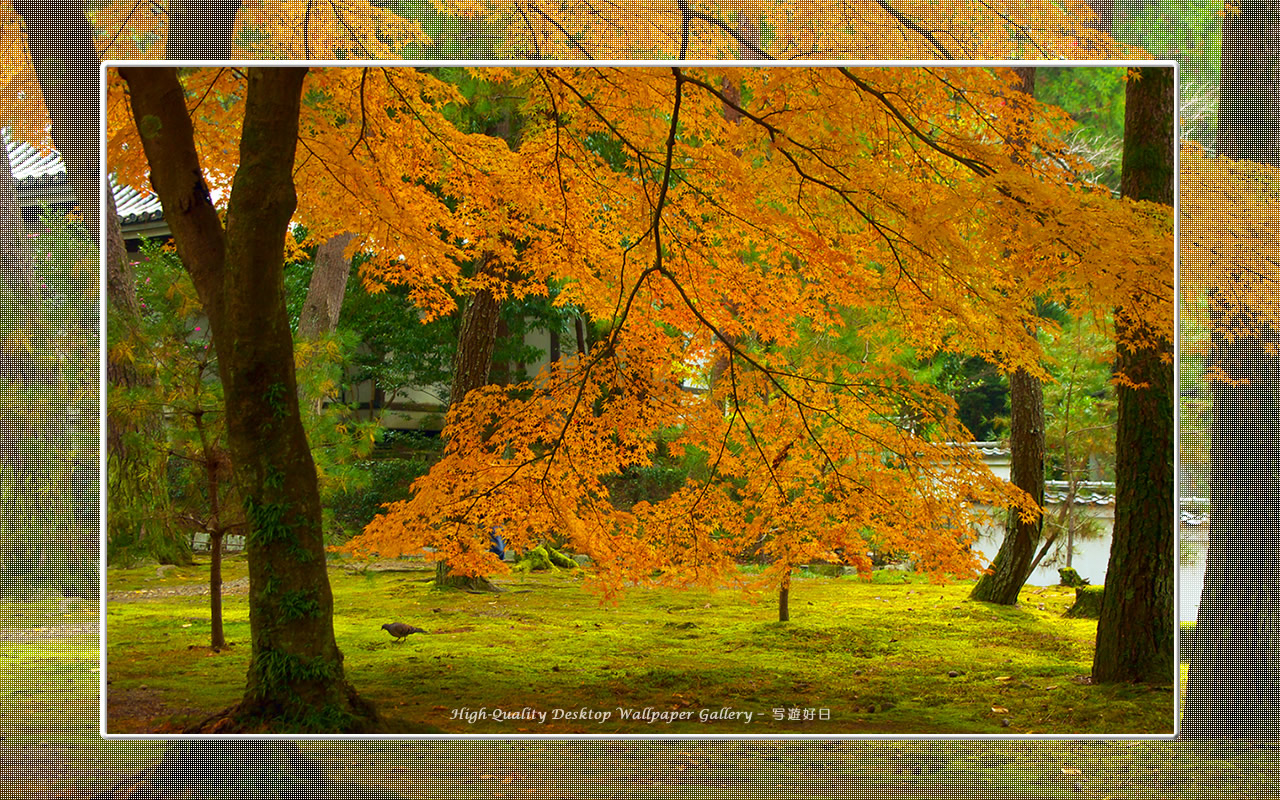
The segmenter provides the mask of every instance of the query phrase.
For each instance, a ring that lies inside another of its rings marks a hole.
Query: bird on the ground
[[[401,622],[394,622],[381,625],[382,629],[386,630],[394,637],[396,641],[401,641],[406,637],[414,633],[426,633],[423,629]]]

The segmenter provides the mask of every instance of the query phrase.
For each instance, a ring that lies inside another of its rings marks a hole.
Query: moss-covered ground
[[[1026,734],[1169,734],[1173,728],[1172,686],[1093,686],[1088,683],[1096,621],[1062,616],[1076,595],[1070,588],[1028,587],[1015,608],[971,602],[969,581],[936,586],[920,576],[894,571],[877,572],[872,583],[853,576],[831,578],[801,572],[793,582],[791,621],[778,623],[774,598],[744,596],[743,592],[636,588],[611,605],[582,589],[582,569],[498,576],[499,595],[434,591],[423,563],[408,561],[380,570],[337,564],[330,572],[335,599],[334,624],[349,680],[403,732],[482,734]],[[155,567],[109,571],[107,619],[108,730],[113,733],[172,732],[238,701],[249,657],[247,594],[229,592],[224,599],[225,632],[233,646],[219,653],[209,650],[208,596],[182,593],[206,585],[207,565],[156,572]],[[427,631],[397,643],[380,627],[388,621],[408,622]],[[225,564],[225,579],[234,587],[246,571],[242,559]]]
[[[554,798],[558,800],[772,798],[890,798],[908,800],[979,798],[1079,798],[1116,800],[1280,799],[1280,751],[1273,746],[1144,740],[701,740],[671,738],[561,741],[533,739],[303,741],[300,746],[342,784],[388,787],[408,798]],[[548,622],[539,651],[504,661],[500,611],[515,612],[507,603],[539,594],[513,592],[497,597],[422,594],[415,573],[356,575],[334,570],[340,608],[338,623],[353,681],[367,694],[382,692],[383,711],[413,721],[421,698],[462,691],[473,682],[460,668],[488,653],[487,663],[529,673],[528,705],[550,706],[557,698],[537,696],[539,671],[570,664],[557,639],[581,639],[610,618],[620,625],[635,597],[613,610],[581,596],[569,575],[519,579],[530,588],[545,584],[543,610],[557,611],[561,622]],[[164,741],[103,741],[97,734],[98,644],[96,603],[37,603],[1,603],[0,782],[7,796],[37,798],[76,797],[157,762]],[[202,578],[200,570],[173,570],[160,580],[153,567],[109,574],[112,593],[142,588],[154,599],[110,604],[131,609],[117,618],[125,635],[154,642],[151,669],[130,667],[135,676],[108,674],[131,687],[122,699],[135,709],[117,718],[162,728],[236,697],[243,674],[243,654],[236,649],[214,655],[203,649],[207,620],[200,597],[167,626],[143,622],[145,609],[177,602],[165,592],[186,590]],[[743,617],[737,622],[776,650],[771,667],[757,669],[759,682],[774,681],[769,670],[783,669],[784,653],[768,599],[754,606],[724,592],[699,598],[675,594],[645,628],[692,621],[702,627],[667,629],[702,636],[707,665],[719,659],[705,645],[714,633],[689,615],[723,620],[731,605]],[[812,645],[832,626],[847,624],[822,611],[823,593],[856,582],[804,579],[797,582],[792,628],[805,631]],[[952,599],[945,611],[965,610],[963,588],[902,582],[872,584],[862,602],[847,601],[846,613],[906,601],[907,590]],[[420,593],[425,613],[418,623],[432,632],[393,646],[375,618],[343,622],[358,607],[408,618]],[[1051,625],[1071,598],[1052,588],[1023,598],[1027,625]],[[493,646],[464,646],[464,626],[489,633]],[[145,666],[146,655],[116,642],[116,657]],[[649,656],[629,651],[639,676],[658,669]],[[984,660],[985,642],[957,649],[974,663]],[[363,601],[342,588],[347,584],[370,586]],[[1006,697],[1032,693],[999,680]],[[885,614],[895,630],[907,630],[909,620]],[[510,614],[506,631],[519,631],[526,623]],[[171,681],[166,672],[185,668],[187,681]],[[972,612],[951,618],[953,628],[966,626]],[[983,686],[969,669],[969,691]],[[738,651],[764,647],[744,641]],[[912,594],[910,608],[925,608]],[[229,596],[232,610],[244,602]],[[216,680],[195,681],[200,672]]]

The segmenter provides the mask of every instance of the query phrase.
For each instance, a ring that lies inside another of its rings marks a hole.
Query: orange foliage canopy
[[[504,55],[546,59],[659,58],[723,59],[819,59],[823,58],[906,59],[994,59],[1133,58],[1145,56],[1140,50],[1122,45],[1096,28],[1096,16],[1086,1],[1052,2],[1038,0],[996,7],[983,0],[955,0],[943,4],[924,0],[876,0],[872,2],[815,1],[743,4],[718,0],[668,0],[644,5],[643,13],[630,4],[611,2],[584,4],[522,0],[514,1],[446,0],[439,5],[460,14],[477,13],[477,25],[490,25],[506,33]]]
[[[626,4],[571,5],[524,0],[515,3],[475,0],[436,0],[426,14],[457,15],[500,57],[578,58],[749,58],[980,59],[1145,58],[1149,54],[1119,43],[1094,27],[1095,14],[1084,0],[1063,3],[1037,0],[998,11],[983,0],[939,4],[918,0],[878,0],[872,3],[758,3],[746,14],[740,4],[712,1],[647,4],[643,13]],[[397,59],[409,52],[432,54],[438,44],[421,24],[371,0],[327,0],[322,4],[295,0],[241,0],[230,48],[234,58],[273,59]],[[18,138],[44,147],[47,120],[13,4],[2,2],[0,14],[0,119]],[[105,0],[85,5],[101,59],[163,59],[168,26],[167,3]]]
[[[937,576],[976,568],[968,511],[980,504],[1037,512],[1028,498],[992,476],[975,452],[948,443],[967,439],[950,399],[913,381],[894,359],[900,351],[969,353],[1038,371],[1042,355],[1030,330],[1037,299],[1052,299],[1101,320],[1121,300],[1161,332],[1172,328],[1172,246],[1168,209],[1119,199],[1082,181],[1085,168],[1062,145],[1066,117],[1016,91],[1012,71],[974,68],[580,68],[478,70],[520,97],[524,125],[518,151],[496,137],[460,131],[450,121],[465,98],[431,69],[313,69],[306,86],[296,171],[300,220],[321,237],[349,229],[374,257],[364,275],[371,284],[408,283],[428,318],[451,310],[450,294],[472,291],[460,266],[488,251],[519,267],[516,279],[489,278],[500,295],[556,292],[555,302],[579,307],[609,331],[589,354],[563,360],[524,386],[476,389],[450,411],[447,453],[406,502],[391,505],[348,549],[394,555],[431,547],[462,574],[486,574],[503,568],[487,551],[489,530],[500,525],[511,546],[523,550],[553,535],[596,561],[598,586],[608,595],[638,581],[715,585],[735,577],[734,560],[746,551],[764,553],[773,564],[760,580],[780,586],[792,565],[823,557],[868,568],[867,546],[909,553]],[[185,74],[208,182],[217,192],[233,175],[243,77],[233,68]],[[606,479],[650,464],[660,443],[671,455],[702,453],[707,468],[666,499],[616,508]],[[119,83],[111,83],[109,156],[120,181],[140,185],[146,172]]]

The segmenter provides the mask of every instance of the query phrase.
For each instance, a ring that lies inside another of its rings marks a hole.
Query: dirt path
[[[153,589],[144,589],[125,591],[107,592],[107,601],[124,603],[144,601],[153,599],[178,596],[196,596],[209,594],[209,587],[205,584],[183,584]],[[221,587],[222,596],[244,594],[248,592],[249,582],[247,578],[226,582]]]

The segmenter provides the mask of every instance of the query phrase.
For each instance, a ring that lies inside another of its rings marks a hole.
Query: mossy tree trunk
[[[1092,672],[1094,682],[1138,681],[1172,683],[1174,671],[1174,443],[1173,348],[1169,331],[1144,329],[1121,307],[1115,313],[1118,343],[1115,371],[1144,388],[1118,386],[1116,507],[1112,541]],[[1123,196],[1173,205],[1174,145],[1173,123],[1175,92],[1173,68],[1141,68],[1128,79],[1126,90],[1126,114],[1122,166],[1122,192]]]
[[[120,781],[107,790],[93,796],[92,800],[231,800],[313,800],[326,797],[340,797],[346,800],[401,800],[402,796],[388,790],[366,788],[336,783],[326,775],[319,762],[302,753],[296,742],[284,740],[223,740],[194,739],[170,742],[158,764]]]
[[[1223,293],[1211,292],[1212,334],[1208,366],[1232,381],[1212,380],[1209,538],[1204,582],[1196,628],[1197,645],[1191,656],[1182,731],[1183,738],[1276,740],[1280,730],[1280,620],[1275,609],[1280,606],[1280,442],[1280,330],[1262,315],[1271,315],[1234,292],[1245,271],[1267,270],[1265,248],[1256,262],[1234,265],[1235,274]],[[1280,166],[1280,7],[1276,0],[1244,0],[1222,20],[1221,75],[1218,140],[1221,157]]]
[[[317,478],[299,411],[290,329],[283,291],[283,252],[286,230],[297,202],[292,177],[304,68],[249,69],[239,165],[233,181],[224,230],[204,182],[182,90],[174,68],[134,67],[120,70],[129,86],[131,107],[151,170],[151,182],[162,202],[180,256],[191,275],[210,323],[224,395],[228,443],[239,494],[246,514],[250,588],[251,659],[244,696],[219,729],[336,732],[366,730],[375,715],[347,683],[333,630],[333,602],[326,569]]]

